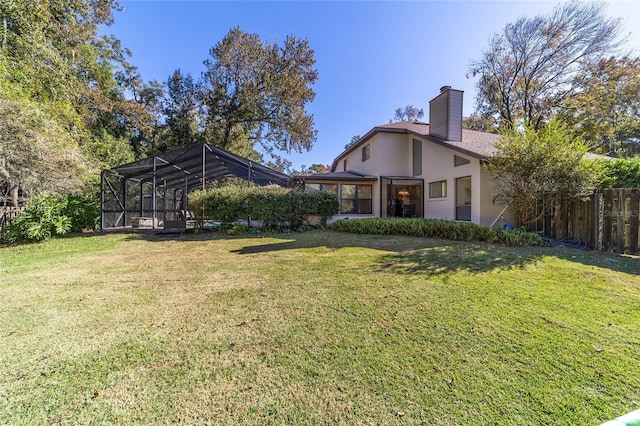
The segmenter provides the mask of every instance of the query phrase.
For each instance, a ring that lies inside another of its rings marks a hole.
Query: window
[[[363,162],[367,161],[370,157],[370,146],[369,144],[362,148],[362,162]]]
[[[350,168],[349,159],[345,159],[343,162],[343,171],[346,172],[350,171]]]
[[[458,155],[454,155],[454,166],[456,167],[468,164],[470,164],[470,160],[459,156]]]
[[[337,194],[338,192],[338,185],[336,184],[316,183],[305,183],[304,190],[308,192],[319,191],[321,191],[333,193]]]
[[[413,176],[422,175],[422,144],[421,140],[413,139]]]
[[[434,182],[429,183],[429,198],[445,198],[447,195],[447,180],[442,181]]]
[[[341,184],[340,205],[340,214],[372,214],[372,185]]]
[[[455,219],[462,221],[471,221],[471,177],[456,178],[456,204]]]

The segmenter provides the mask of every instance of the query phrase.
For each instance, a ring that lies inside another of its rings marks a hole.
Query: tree
[[[330,165],[316,164],[311,164],[313,165],[309,166],[308,171],[314,173],[328,173],[330,170]]]
[[[417,121],[424,117],[424,111],[422,108],[418,109],[412,105],[408,105],[403,108],[396,108],[393,119],[389,122],[409,121],[414,122],[412,121]]]
[[[599,188],[636,188],[640,187],[640,158],[620,158],[618,159],[604,159],[595,161],[596,170],[599,176]]]
[[[345,145],[344,149],[347,150],[348,149],[359,141],[361,137],[360,135],[353,135],[349,143],[345,144]]]
[[[107,26],[113,22],[113,13],[119,6],[115,0],[51,0],[46,2],[7,0],[0,3],[0,19],[2,23],[2,49],[0,53],[0,98],[12,102],[11,114],[16,123],[22,123],[25,130],[36,131],[31,125],[36,119],[50,127],[36,132],[42,145],[38,147],[49,159],[65,157],[66,153],[57,151],[76,147],[70,151],[75,155],[80,148],[84,164],[95,170],[132,159],[130,142],[144,138],[154,123],[154,111],[142,103],[153,90],[142,81],[136,69],[127,62],[128,52],[115,37],[101,36],[98,31],[100,26]],[[28,179],[19,179],[23,190],[36,191],[57,186],[55,170],[40,175],[38,179],[52,181],[32,186]],[[24,143],[4,147],[7,158],[29,158],[31,146]],[[4,119],[0,124],[0,132],[12,133],[11,123]],[[129,100],[124,92],[134,91],[139,97]]]
[[[504,132],[497,145],[498,152],[483,166],[494,178],[500,191],[495,198],[499,202],[508,206],[514,214],[517,226],[528,226],[548,213],[556,201],[564,197],[584,197],[590,195],[594,189],[597,177],[592,165],[584,157],[588,147],[559,121],[554,119],[538,130],[528,127],[521,130],[512,129]]]
[[[267,164],[268,167],[286,174],[293,174],[292,162],[286,159],[282,158],[277,158],[272,161],[269,161]]]
[[[23,193],[33,194],[46,191],[52,194],[66,194],[79,190],[85,182],[88,173],[87,160],[77,143],[71,136],[58,122],[55,112],[48,111],[35,102],[27,100],[0,100],[0,187],[4,187],[5,191],[13,193],[14,203],[19,188]]]
[[[495,126],[495,119],[489,115],[478,112],[473,112],[470,116],[463,118],[463,127],[466,129],[487,132],[492,133],[496,133],[498,129]]]
[[[167,80],[167,96],[162,105],[162,109],[163,113],[166,118],[166,132],[161,150],[166,150],[173,149],[191,144],[197,142],[203,138],[202,129],[202,118],[200,112],[201,107],[198,97],[196,84],[190,74],[182,74],[178,68]]]
[[[479,76],[476,110],[482,115],[494,117],[499,127],[524,125],[537,129],[550,119],[561,104],[577,91],[572,80],[585,66],[612,52],[619,44],[617,40],[620,30],[620,21],[606,18],[604,11],[605,3],[585,3],[574,0],[556,7],[549,16],[539,15],[533,18],[523,17],[505,27],[501,33],[493,35],[480,59],[470,62],[470,75]]]
[[[637,155],[640,151],[640,82],[640,58],[625,57],[621,58],[610,57],[589,64],[573,81],[579,92],[564,102],[564,108],[559,114],[564,121],[576,127],[578,134],[593,147],[594,151],[605,154],[623,157]]]
[[[256,143],[272,156],[279,152],[285,152],[309,150],[316,139],[317,132],[313,127],[313,116],[306,112],[305,105],[314,99],[315,93],[311,87],[318,78],[317,71],[313,68],[315,61],[307,40],[288,35],[282,48],[276,43],[263,43],[257,34],[249,34],[236,27],[210,50],[210,59],[205,61],[206,69],[201,82],[201,97],[204,109],[207,140],[219,147],[237,152],[244,145],[245,151],[254,150]]]

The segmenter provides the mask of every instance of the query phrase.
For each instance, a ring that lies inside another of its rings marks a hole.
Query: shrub
[[[32,198],[29,202],[28,208],[9,226],[0,233],[0,242],[5,244],[20,241],[40,241],[56,236],[61,236],[71,232],[77,232],[87,229],[98,229],[100,213],[97,200],[81,196],[73,195],[56,197],[46,194],[42,194]]]
[[[331,229],[338,231],[365,234],[394,235],[400,235],[422,237],[431,237],[454,240],[467,241],[483,241],[493,243],[499,243],[514,246],[529,246],[542,244],[542,239],[538,234],[529,232],[519,229],[511,230],[492,228],[475,224],[433,219],[364,218],[364,219],[350,220],[346,219],[339,220],[330,225]]]
[[[256,187],[227,186],[219,188],[211,188],[205,191],[196,191],[188,195],[190,209],[194,212],[198,226],[202,226],[204,218],[218,220],[227,225],[244,216],[262,222],[264,228],[269,229],[285,226],[296,229],[309,224],[310,216],[319,216],[323,227],[328,218],[338,212],[339,205],[337,195],[324,192],[305,192],[276,187]]]
[[[201,190],[189,194],[189,209],[194,212],[196,224],[201,228],[205,218],[215,219],[221,221],[224,226],[235,221],[246,212],[245,198],[240,187],[231,185],[219,188],[211,188],[203,191]]]
[[[640,187],[640,159],[636,158],[630,158],[626,159],[604,160],[595,161],[596,170],[600,178],[600,188],[636,188]]]
[[[246,189],[245,193],[246,201],[246,214],[253,219],[261,221],[264,229],[271,229],[276,228],[286,222],[291,222],[293,209],[288,196],[290,191],[284,188],[276,187],[254,187]]]

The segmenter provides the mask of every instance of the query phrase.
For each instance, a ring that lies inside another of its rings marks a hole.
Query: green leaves
[[[562,197],[584,197],[589,195],[595,187],[597,176],[590,162],[586,160],[587,146],[578,138],[573,135],[569,128],[555,119],[540,129],[526,128],[522,130],[512,130],[505,132],[497,145],[498,151],[483,167],[492,175],[500,189],[497,200],[510,207],[515,216],[517,226],[524,226],[535,221],[549,212],[555,200]]]
[[[313,216],[319,217],[320,224],[324,226],[329,217],[338,213],[339,203],[336,195],[322,191],[311,192],[294,191],[277,187],[252,187],[227,186],[220,188],[214,188],[204,191],[197,191],[189,194],[189,206],[196,216],[196,222],[202,225],[204,218],[218,220],[224,223],[231,223],[242,217],[249,217],[253,220],[261,221],[264,228],[275,228],[286,223],[288,227],[295,229],[308,224]]]
[[[305,105],[314,99],[315,93],[311,87],[318,78],[313,52],[306,39],[299,39],[291,35],[286,38],[282,48],[276,43],[263,43],[257,34],[249,34],[236,27],[211,49],[211,58],[204,62],[207,68],[201,83],[201,97],[206,114],[207,137],[214,145],[228,149],[240,143],[251,149],[259,143],[265,151],[301,152],[310,149],[316,138],[316,132],[313,128],[313,116],[305,112]]]
[[[599,187],[603,188],[636,188],[640,187],[640,158],[633,158],[629,159],[601,160],[593,162],[600,179]]]
[[[72,232],[78,232],[84,229],[97,229],[100,215],[97,201],[81,196],[65,196],[57,197],[47,194],[42,194],[32,198],[27,209],[7,228],[3,229],[0,233],[0,243],[6,244],[21,241],[39,241],[48,239],[55,236],[62,236]]]
[[[632,156],[640,153],[640,96],[640,58],[625,57],[621,58],[610,57],[587,65],[584,71],[574,79],[574,84],[580,89],[578,93],[565,101],[565,107],[559,112],[562,119],[575,127],[580,136],[590,143],[596,152],[618,156]]]
[[[418,237],[438,238],[461,241],[481,241],[516,246],[530,246],[541,245],[542,241],[538,234],[527,232],[520,229],[510,230],[492,228],[475,224],[432,219],[369,218],[352,220],[346,219],[338,220],[330,225],[330,229],[337,231],[364,234],[391,235],[398,235]]]

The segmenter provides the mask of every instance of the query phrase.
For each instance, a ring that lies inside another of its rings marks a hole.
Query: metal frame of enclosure
[[[286,187],[290,186],[291,178],[287,175],[206,143],[198,143],[101,172],[101,229],[130,227],[151,228],[186,228],[187,210],[187,194],[190,189],[200,187],[204,189],[207,183],[226,177],[238,177],[261,186],[273,184]]]

